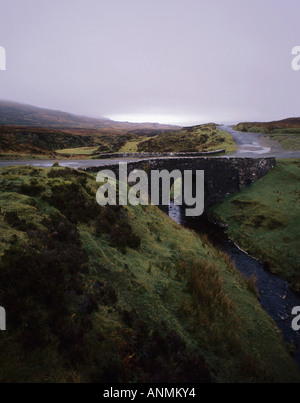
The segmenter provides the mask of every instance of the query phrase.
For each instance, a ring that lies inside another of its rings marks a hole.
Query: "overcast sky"
[[[300,71],[294,71],[291,67],[293,47],[300,46],[300,0],[0,0],[0,46],[6,47],[7,71],[0,71],[0,99],[7,99],[39,106],[92,116],[105,116],[120,120],[165,122],[187,124],[213,121],[218,123],[248,120],[271,120],[300,115]]]

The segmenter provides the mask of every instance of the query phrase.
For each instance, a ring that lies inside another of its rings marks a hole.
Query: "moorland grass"
[[[231,135],[229,133],[222,131],[214,124],[205,124],[201,125],[184,128],[177,132],[165,133],[141,142],[137,146],[138,151],[153,152],[199,152],[212,151],[224,149],[226,154],[230,154],[236,151],[236,146]]]
[[[246,280],[240,275],[226,254],[216,249],[203,237],[176,224],[155,206],[97,206],[95,199],[96,187],[95,176],[66,168],[5,167],[0,169],[0,199],[1,203],[0,226],[0,305],[7,309],[7,332],[0,332],[0,381],[5,382],[271,382],[299,382],[299,373],[272,319],[264,312]]]

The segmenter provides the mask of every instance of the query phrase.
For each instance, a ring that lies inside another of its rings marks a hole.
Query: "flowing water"
[[[287,282],[279,278],[264,268],[262,263],[239,248],[225,233],[223,229],[212,223],[202,216],[190,218],[185,217],[180,206],[169,205],[169,216],[176,222],[201,234],[206,234],[212,244],[221,248],[234,262],[238,270],[247,278],[255,275],[261,305],[266,312],[272,317],[286,342],[294,345],[296,350],[293,357],[300,370],[300,331],[296,332],[292,329],[291,325],[294,318],[292,314],[292,309],[296,306],[300,306],[300,294],[293,292],[290,288]]]

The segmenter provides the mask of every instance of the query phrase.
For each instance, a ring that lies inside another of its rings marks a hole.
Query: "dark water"
[[[272,317],[280,331],[285,341],[294,345],[296,350],[293,357],[300,370],[300,331],[296,332],[292,329],[291,324],[294,317],[291,313],[293,308],[300,305],[300,294],[293,292],[290,288],[287,282],[279,278],[275,275],[264,269],[263,264],[242,250],[230,240],[223,230],[203,217],[186,218],[179,206],[169,205],[169,216],[180,224],[197,232],[205,234],[209,237],[210,242],[216,246],[220,247],[234,262],[238,270],[247,278],[255,275],[257,280],[256,282],[259,292],[259,297],[261,305],[266,312]]]

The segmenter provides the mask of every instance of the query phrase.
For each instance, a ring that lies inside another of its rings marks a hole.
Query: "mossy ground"
[[[0,169],[0,196],[1,204],[0,227],[0,305],[5,307],[7,312],[7,331],[0,333],[0,380],[6,382],[252,382],[299,382],[300,376],[273,321],[262,309],[255,295],[250,291],[246,280],[241,276],[225,254],[215,248],[204,238],[176,224],[155,206],[99,207],[95,201],[96,185],[94,176],[67,168],[6,167]]]
[[[300,212],[300,195],[299,191],[300,169],[300,159],[290,160],[277,160],[277,166],[270,171],[267,175],[241,192],[224,200],[221,204],[212,209],[213,214],[217,215],[219,219],[229,224],[228,233],[240,246],[262,261],[268,269],[280,275],[291,283],[294,288],[300,291],[300,271],[299,242]]]

